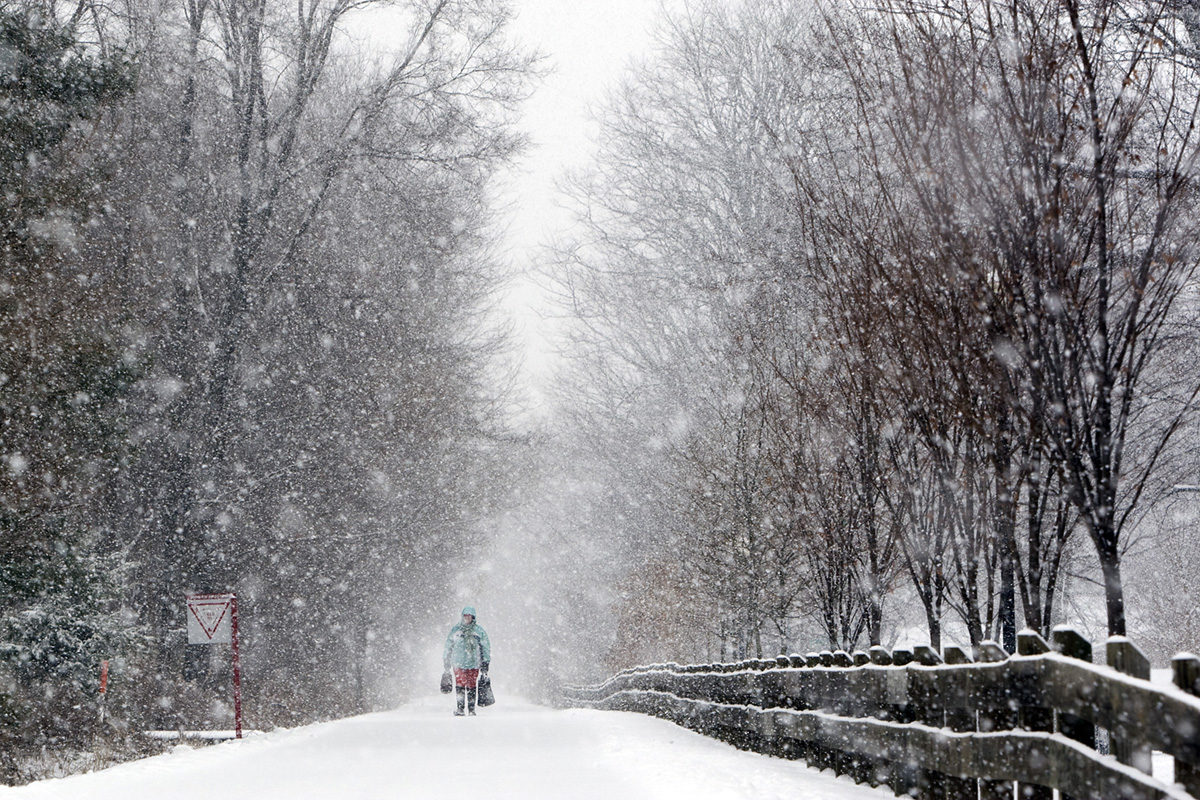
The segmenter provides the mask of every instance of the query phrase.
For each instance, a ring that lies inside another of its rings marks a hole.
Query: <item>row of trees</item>
[[[236,590],[242,607],[248,723],[255,726],[297,722],[369,708],[410,660],[409,641],[450,586],[437,577],[458,554],[499,486],[504,336],[488,312],[503,276],[491,249],[488,181],[522,144],[510,125],[534,63],[506,40],[507,4],[482,0],[415,0],[408,2],[206,0],[57,3],[13,2],[1,10],[0,215],[3,243],[0,487],[0,756],[7,779],[21,778],[22,756],[50,743],[58,748],[90,742],[99,660],[112,659],[116,723],[156,728],[228,723],[212,692],[228,693],[225,654],[184,646],[183,592]],[[354,21],[385,6],[395,48],[377,54],[348,37]]]
[[[1121,556],[1134,528],[1190,458],[1181,438],[1196,402],[1196,126],[1200,68],[1186,10],[1153,2],[994,2],[844,4],[818,12],[790,0],[756,0],[734,9],[697,2],[663,29],[660,59],[631,78],[605,111],[599,165],[576,184],[587,234],[560,247],[558,276],[572,324],[577,425],[607,440],[603,450],[650,449],[654,468],[624,488],[631,503],[663,503],[677,526],[649,528],[639,558],[676,560],[692,581],[672,581],[680,603],[704,608],[710,654],[758,653],[806,645],[813,630],[833,648],[882,642],[898,595],[915,598],[934,646],[948,624],[972,643],[996,637],[1012,648],[1018,626],[1046,632],[1058,618],[1068,578],[1093,576],[1103,588],[1108,632],[1126,633]],[[681,656],[618,645],[619,661]],[[663,575],[653,566],[637,573],[648,587]]]

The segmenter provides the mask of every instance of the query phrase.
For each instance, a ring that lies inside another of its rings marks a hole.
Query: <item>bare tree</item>
[[[1008,394],[1015,413],[1030,414],[1021,395],[1032,395],[1045,421],[1038,424],[1062,466],[1063,488],[1092,539],[1104,577],[1110,633],[1124,633],[1124,601],[1120,575],[1121,532],[1148,487],[1163,451],[1194,403],[1198,386],[1184,387],[1166,404],[1145,393],[1146,372],[1162,350],[1180,292],[1195,272],[1195,259],[1186,243],[1193,236],[1190,191],[1196,151],[1192,124],[1196,115],[1194,74],[1159,52],[1153,28],[1169,22],[1157,7],[1134,8],[1113,3],[1084,7],[1072,2],[1051,9],[1031,4],[1002,9],[987,2],[931,12],[900,3],[891,8],[890,25],[906,78],[889,83],[890,91],[923,110],[930,125],[894,125],[905,183],[914,190],[939,239],[972,255],[963,265],[1007,368],[1016,368]],[[1136,427],[1140,446],[1131,449],[1130,432]]]

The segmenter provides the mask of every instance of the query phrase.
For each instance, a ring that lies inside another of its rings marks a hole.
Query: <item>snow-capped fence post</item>
[[[870,663],[870,659],[865,652],[857,651],[851,657],[851,668],[843,673],[842,688],[842,700],[838,713],[855,718],[875,716],[879,713],[878,696],[871,690],[873,678],[870,670],[862,669]],[[846,747],[845,760],[845,770],[858,783],[868,783],[873,782],[877,767],[875,758],[859,749]]]
[[[873,682],[871,672],[862,668],[870,664],[870,659],[861,660],[859,656],[867,656],[859,650],[854,657],[855,667],[853,673],[847,675],[847,679],[851,681],[850,689],[844,693],[849,696],[850,702],[846,707],[846,713],[853,717],[876,717],[881,711],[877,694],[870,689]],[[856,749],[849,753],[849,773],[856,783],[866,783],[876,786],[879,781],[880,761],[869,754]]]
[[[993,708],[985,711],[980,711],[978,719],[978,730],[982,732],[1011,729],[1017,726],[1016,712],[1002,709]],[[1013,793],[1013,782],[1004,780],[982,780],[980,784],[980,800],[1011,800]],[[999,663],[1007,660],[1009,655],[997,642],[989,640],[980,643],[976,648],[976,660],[981,663]]]
[[[1092,659],[1092,644],[1074,629],[1068,626],[1056,626],[1052,632],[1053,648],[1062,655],[1091,663]],[[1057,726],[1060,733],[1068,738],[1081,743],[1087,747],[1094,749],[1096,745],[1096,732],[1094,724],[1077,716],[1060,711],[1057,715]],[[1060,793],[1061,800],[1074,800],[1068,793]]]
[[[786,705],[786,693],[784,688],[783,673],[778,670],[769,670],[756,677],[762,698],[761,703],[762,708],[774,708]]]
[[[1200,658],[1190,654],[1179,654],[1171,660],[1174,684],[1185,692],[1192,695],[1200,695]],[[1175,782],[1181,785],[1194,797],[1200,797],[1200,763],[1186,761],[1176,756],[1174,763],[1174,772]]]
[[[869,652],[858,651],[854,656],[854,663],[858,668],[855,673],[858,683],[856,694],[857,705],[853,709],[857,716],[870,717],[887,717],[886,697],[882,697],[874,688],[877,684],[880,673],[876,668],[892,663],[892,654],[880,645],[872,645]],[[888,761],[860,748],[858,752],[854,753],[854,781],[874,786],[887,781],[889,766]]]
[[[1022,729],[1030,731],[1052,733],[1054,726],[1053,709],[1038,705],[1030,705],[1023,703],[1019,710],[1019,722]],[[1036,632],[1028,630],[1017,633],[1017,654],[1021,656],[1039,656],[1051,651],[1049,644]],[[1051,800],[1054,791],[1047,787],[1034,784],[1018,783],[1018,797],[1022,800]]]
[[[825,669],[816,669],[824,666],[823,659],[824,654],[809,653],[806,659],[807,667],[815,671],[810,673],[807,688],[805,705],[807,709],[824,711],[824,688],[826,681]],[[833,750],[815,739],[806,742],[804,748],[804,756],[806,763],[818,769],[834,769]],[[829,654],[831,664],[832,653]]]
[[[916,712],[910,692],[909,669],[895,669],[905,667],[913,661],[913,654],[911,650],[898,648],[891,652],[892,669],[886,671],[886,700],[885,717],[895,722],[907,724],[916,721]],[[903,757],[888,759],[887,783],[896,795],[917,795],[921,789],[918,767]]]
[[[793,675],[792,684],[789,688],[789,708],[805,711],[812,709],[809,700],[812,695],[811,686],[813,678],[812,674],[808,669],[806,659],[801,655],[800,660],[802,666],[797,668],[805,671]],[[803,738],[790,738],[790,750],[794,757],[808,761],[812,758],[814,743],[811,739]]]
[[[945,724],[948,729],[955,732],[974,732],[977,726],[975,709],[971,708],[968,700],[969,686],[969,674],[964,672],[956,682],[957,691],[963,699],[953,707],[948,707],[945,712]],[[974,798],[978,796],[978,781],[974,778],[947,776],[945,784],[947,798]],[[946,646],[943,651],[943,661],[949,665],[967,665],[973,663],[970,654],[959,646]]]
[[[1123,716],[1118,718],[1118,725],[1110,732],[1112,753],[1120,762],[1134,767],[1148,774],[1152,773],[1151,756],[1150,748],[1137,742],[1136,730],[1150,721],[1145,719],[1130,719]],[[1150,661],[1127,637],[1115,636],[1109,638],[1106,643],[1106,659],[1108,666],[1122,673],[1146,680],[1150,679]],[[1111,691],[1119,691],[1119,687],[1114,685]]]
[[[915,721],[936,728],[941,728],[944,724],[944,708],[937,685],[934,681],[917,680],[910,682],[910,693],[915,711]],[[917,776],[920,797],[925,797],[931,800],[944,800],[949,797],[946,790],[946,776],[939,771],[932,769],[921,769]],[[943,663],[941,656],[929,645],[919,645],[913,648],[914,664],[927,667],[935,667]]]
[[[892,665],[892,658],[887,649],[878,645],[876,645],[869,648],[868,655],[871,663],[880,666]]]

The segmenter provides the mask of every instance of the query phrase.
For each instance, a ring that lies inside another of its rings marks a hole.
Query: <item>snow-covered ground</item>
[[[193,750],[182,750],[92,773],[0,791],[0,797],[21,800],[44,798],[79,800],[295,800],[302,798],[441,800],[446,797],[602,799],[675,798],[690,800],[801,798],[808,800],[882,800],[895,795],[806,768],[803,764],[741,751],[655,718],[636,714],[576,709],[555,710],[510,700],[481,711],[478,718],[454,718],[450,699],[435,697],[385,712],[268,734]]]

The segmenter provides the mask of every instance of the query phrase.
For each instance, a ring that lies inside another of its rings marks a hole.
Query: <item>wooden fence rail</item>
[[[597,686],[567,688],[565,698],[574,705],[650,713],[749,749],[799,759],[875,785],[888,784],[895,793],[936,800],[955,798],[1048,800],[1056,788],[1064,800],[1200,799],[1200,658],[1183,654],[1172,661],[1176,687],[1160,687],[1149,683],[1149,661],[1129,640],[1117,636],[1105,642],[1106,667],[1092,664],[1092,646],[1072,628],[1055,629],[1052,646],[1030,631],[1018,636],[1018,654],[1010,656],[994,643],[985,643],[970,653],[952,646],[940,654],[928,647],[893,651],[827,652],[721,664],[657,664],[623,671]],[[1174,757],[1176,783],[1168,786],[1150,776],[1152,749]],[[1112,756],[1097,751],[1097,729],[1107,730]]]

